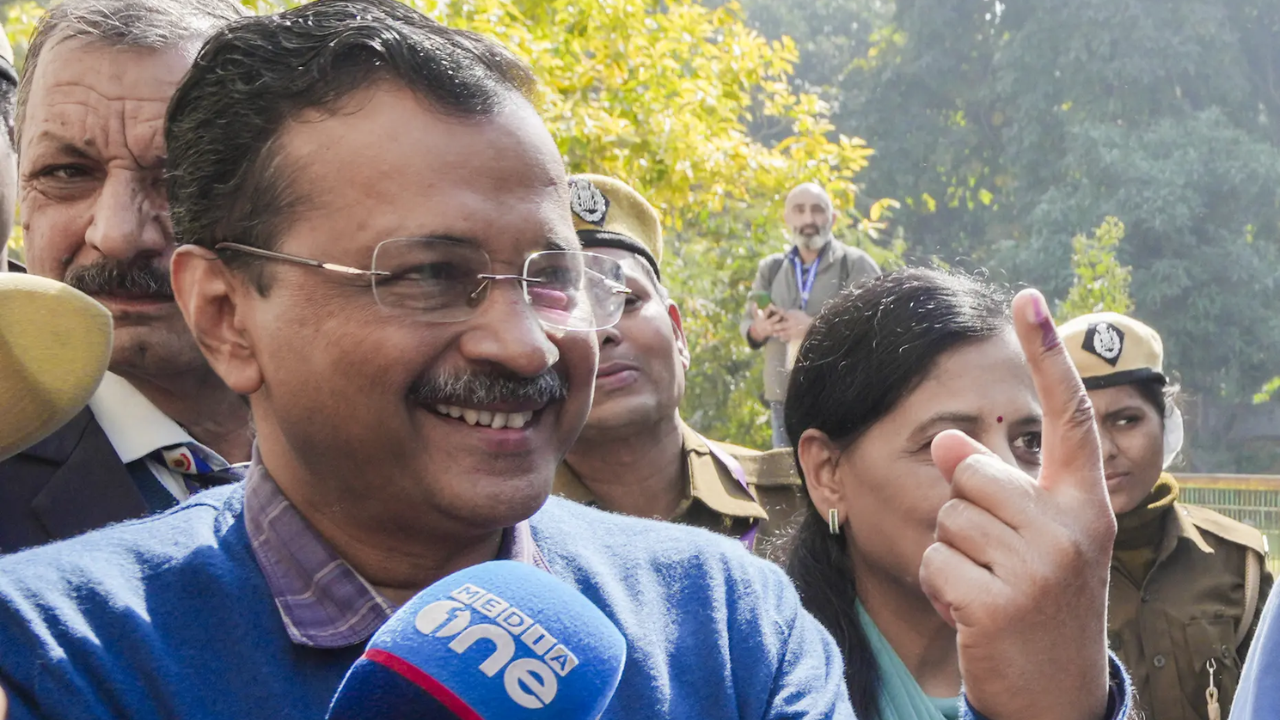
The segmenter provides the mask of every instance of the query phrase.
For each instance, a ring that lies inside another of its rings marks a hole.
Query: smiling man
[[[170,287],[168,262],[175,246],[164,182],[166,152],[162,127],[166,106],[201,42],[212,30],[245,12],[234,0],[67,0],[43,16],[29,47],[18,99],[19,186],[26,261],[31,273],[63,281],[105,305],[113,313],[114,341],[110,370],[86,409],[46,439],[0,465],[0,554],[67,537],[110,523],[168,509],[201,488],[228,481],[227,464],[247,460],[251,442],[247,407],[208,366],[184,323]]]
[[[618,179],[580,174],[570,179],[571,205],[578,236],[585,249],[616,259],[622,265],[630,292],[620,322],[597,332],[600,351],[593,406],[582,433],[556,474],[556,494],[616,512],[697,526],[737,538],[760,554],[767,554],[778,538],[785,536],[791,519],[801,508],[800,483],[790,449],[761,452],[704,438],[682,421],[679,409],[691,360],[680,311],[661,281],[662,233],[658,213],[638,192]]]
[[[0,560],[0,670],[16,718],[318,718],[371,635],[406,598],[453,571],[498,557],[530,563],[573,585],[611,618],[628,640],[627,667],[604,718],[850,718],[839,654],[779,570],[725,539],[677,526],[612,515],[549,496],[556,467],[578,434],[590,410],[597,358],[596,331],[617,321],[628,294],[618,262],[579,251],[561,156],[529,100],[532,70],[490,39],[445,28],[393,0],[319,0],[278,16],[240,20],[212,36],[174,97],[167,123],[173,221],[183,246],[173,258],[173,284],[184,315],[209,362],[233,390],[250,398],[258,438],[245,484],[204,492],[173,511]]]

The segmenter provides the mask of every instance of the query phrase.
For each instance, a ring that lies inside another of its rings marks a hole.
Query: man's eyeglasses
[[[214,249],[220,253],[234,252],[300,264],[339,273],[369,277],[377,303],[387,309],[413,312],[431,322],[460,322],[475,315],[494,281],[509,280],[518,282],[525,298],[545,326],[570,330],[597,330],[613,326],[620,318],[630,291],[625,285],[622,267],[616,260],[598,254],[575,251],[543,251],[527,256],[521,275],[493,274],[490,258],[482,249],[458,241],[436,238],[389,239],[376,245],[370,271],[233,243],[218,243]]]

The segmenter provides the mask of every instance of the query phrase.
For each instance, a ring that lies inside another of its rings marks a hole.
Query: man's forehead
[[[364,247],[392,237],[447,236],[480,246],[492,254],[509,248],[524,252],[557,247],[577,248],[568,208],[567,183],[559,153],[532,109],[510,108],[484,119],[443,117],[405,87],[392,84],[370,89],[327,112],[309,112],[285,124],[274,142],[269,161],[298,202],[297,224],[343,231],[355,246]]]
[[[806,184],[797,187],[789,193],[786,201],[788,206],[795,204],[821,204],[825,206],[830,204],[829,196],[820,188],[816,186]]]
[[[135,156],[146,164],[163,155],[163,124],[169,101],[190,63],[180,51],[109,47],[99,42],[71,39],[50,48],[35,68],[30,92],[22,109],[24,147],[39,145],[73,146],[93,154],[120,152]]]
[[[65,86],[78,86],[87,88],[104,101],[156,101],[167,103],[191,65],[190,54],[180,48],[151,48],[116,46],[103,41],[74,37],[53,38],[32,69],[31,93],[55,91]]]
[[[651,274],[646,260],[636,253],[622,248],[604,247],[592,247],[585,249],[589,252],[613,258],[621,264],[627,279],[633,279],[641,280],[647,285],[652,285]]]

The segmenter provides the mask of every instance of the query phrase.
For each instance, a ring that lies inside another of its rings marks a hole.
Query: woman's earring
[[[839,512],[835,507],[829,509],[828,515],[829,531],[831,535],[839,535],[841,531],[840,532]]]

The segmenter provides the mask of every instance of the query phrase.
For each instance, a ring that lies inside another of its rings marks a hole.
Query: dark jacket
[[[40,442],[0,464],[0,554],[11,553],[24,548],[70,537],[116,522],[148,515],[148,507],[132,478],[90,410],[86,408],[65,425]]]

